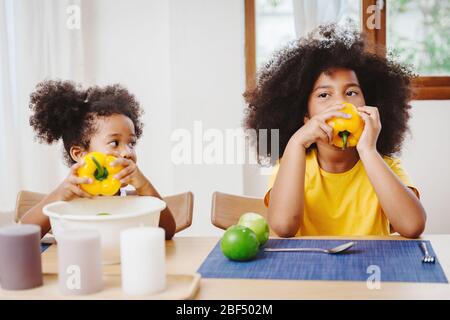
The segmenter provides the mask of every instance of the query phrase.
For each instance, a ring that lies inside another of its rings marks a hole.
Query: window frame
[[[245,58],[246,88],[249,89],[255,86],[256,80],[256,29],[255,0],[244,0],[245,14]],[[413,100],[446,100],[450,99],[450,76],[420,76],[412,80]],[[361,23],[362,29],[366,36],[369,42],[373,44],[373,50],[378,54],[386,56],[386,9],[388,4],[388,0],[383,0],[380,12],[380,28],[368,29],[365,22],[372,13],[367,13],[369,6],[376,5],[379,0],[360,0],[362,7]]]

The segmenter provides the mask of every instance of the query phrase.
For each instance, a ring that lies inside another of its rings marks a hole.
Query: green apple
[[[249,228],[242,226],[237,225],[233,225],[227,229],[221,240],[220,246],[223,254],[230,260],[240,261],[244,261],[249,260],[255,257],[259,250],[259,242],[257,238],[255,233]]]
[[[249,228],[254,231],[261,246],[267,242],[269,238],[269,226],[267,222],[264,217],[257,213],[249,212],[242,215],[239,220],[238,225],[244,226]]]

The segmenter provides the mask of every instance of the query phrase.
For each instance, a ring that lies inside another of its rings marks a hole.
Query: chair
[[[176,225],[176,233],[177,233],[191,226],[193,217],[193,207],[194,197],[191,191],[179,194],[165,197],[162,198],[166,202],[167,206],[171,211],[175,219]]]
[[[176,224],[176,233],[187,228],[192,224],[193,210],[193,192],[186,192],[180,194],[164,197],[163,199],[174,216]],[[45,197],[45,194],[27,191],[20,191],[17,197],[15,212],[15,221],[18,222],[25,213]]]
[[[20,191],[17,196],[16,202],[15,213],[14,219],[16,223],[19,222],[22,217],[27,211],[33,207],[42,200],[45,196],[45,194],[28,191]]]
[[[247,212],[254,212],[260,214],[267,220],[267,209],[264,204],[263,199],[259,198],[235,195],[218,192],[214,192],[212,198],[211,220],[213,225],[221,229],[226,229],[232,225],[237,224],[238,221],[241,215]],[[273,234],[271,230],[271,235]]]

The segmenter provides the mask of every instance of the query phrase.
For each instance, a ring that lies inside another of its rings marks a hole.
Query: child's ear
[[[73,160],[77,162],[80,162],[82,159],[87,153],[85,149],[81,147],[77,146],[72,146],[70,149],[70,155]]]

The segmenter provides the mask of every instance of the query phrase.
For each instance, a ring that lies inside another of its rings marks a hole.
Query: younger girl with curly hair
[[[247,128],[258,129],[279,129],[280,158],[270,181],[270,188],[265,197],[270,228],[281,237],[317,235],[388,235],[394,231],[405,237],[416,238],[423,232],[426,220],[426,213],[419,199],[419,193],[401,166],[400,161],[392,156],[400,150],[404,135],[408,128],[411,73],[408,69],[385,58],[368,52],[362,36],[352,29],[342,29],[334,25],[320,26],[306,38],[299,40],[281,51],[262,70],[255,88],[244,93],[248,105],[245,123]],[[347,119],[353,116],[343,112],[343,101],[355,105],[365,127],[356,146],[343,149],[333,146],[333,129],[326,121],[334,117]]]
[[[80,188],[80,184],[89,184],[91,179],[77,176],[77,171],[83,164],[83,157],[88,153],[96,151],[118,157],[111,165],[124,167],[116,176],[124,188],[128,184],[133,186],[135,190],[132,194],[160,197],[157,191],[151,183],[138,168],[135,148],[137,140],[141,137],[143,125],[140,120],[142,111],[134,96],[120,85],[112,85],[104,87],[91,87],[86,90],[70,81],[58,81],[50,80],[39,83],[35,91],[31,95],[30,108],[33,113],[29,122],[36,132],[40,141],[50,144],[62,139],[64,147],[64,156],[70,168],[70,174],[58,187],[24,215],[20,222],[26,224],[36,224],[41,226],[43,236],[50,230],[49,219],[42,212],[42,208],[48,203],[61,200],[66,201],[79,197],[88,198],[93,197]],[[165,231],[167,240],[172,238],[175,232],[175,221],[169,209],[167,208],[161,212],[160,225]],[[119,190],[118,195],[126,190]]]

